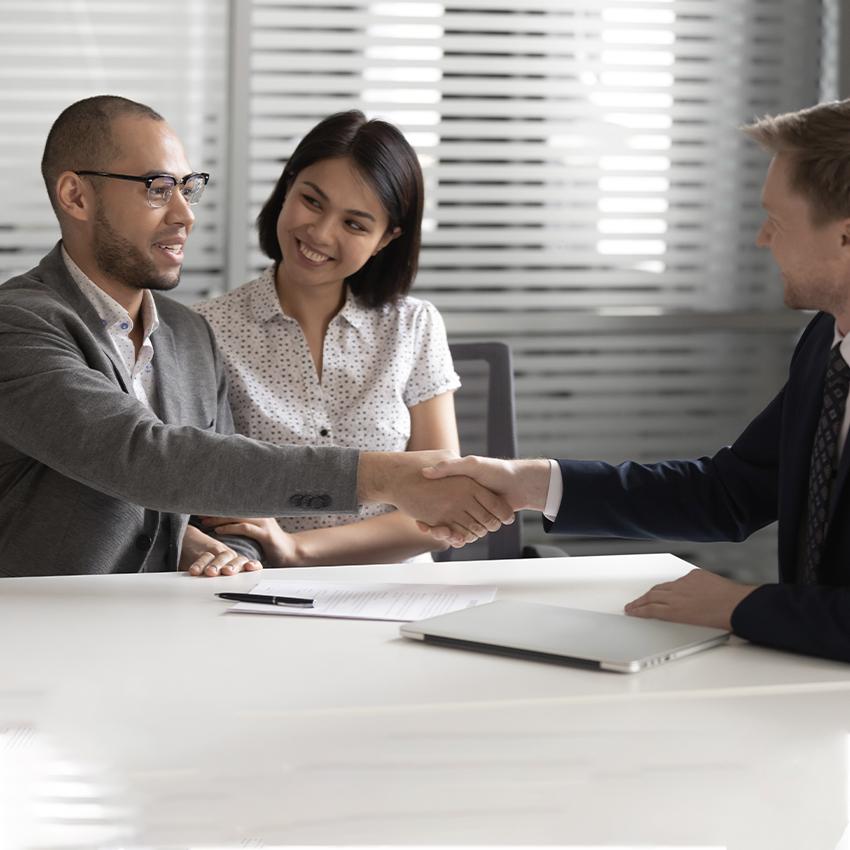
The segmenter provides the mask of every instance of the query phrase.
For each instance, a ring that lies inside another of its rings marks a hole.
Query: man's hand
[[[299,557],[295,538],[283,530],[274,518],[267,517],[261,518],[201,517],[203,524],[213,529],[216,534],[233,535],[252,538],[258,542],[262,548],[266,565],[272,567],[299,566]]]
[[[262,569],[262,565],[258,561],[250,560],[236,553],[220,541],[205,534],[194,526],[188,525],[183,538],[179,568],[194,576],[203,575],[207,576],[232,575],[244,571],[253,571]]]
[[[672,582],[659,584],[625,606],[625,613],[631,616],[660,619],[675,622],[707,626],[731,630],[731,616],[738,604],[754,590],[757,586],[742,584],[701,569],[694,569],[686,575]]]
[[[467,476],[493,492],[502,495],[514,510],[529,509],[541,511],[545,508],[549,485],[550,465],[548,460],[502,460],[484,457],[469,456],[462,458],[454,458],[441,461],[423,470],[423,475],[432,480],[460,475]]]
[[[514,510],[505,499],[465,476],[447,477],[443,480],[426,480],[421,470],[454,456],[448,451],[422,451],[424,452],[361,453],[358,474],[358,501],[390,504],[422,523],[438,539],[447,540],[454,548],[464,545],[514,521]]]

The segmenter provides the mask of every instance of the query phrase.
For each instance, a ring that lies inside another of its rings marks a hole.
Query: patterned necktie
[[[816,583],[827,529],[827,521],[832,487],[838,463],[837,442],[843,419],[850,380],[850,368],[841,355],[839,345],[835,345],[831,352],[825,377],[823,401],[812,450],[808,494],[808,505],[805,529],[805,542],[801,561],[800,578],[801,583],[810,584]]]

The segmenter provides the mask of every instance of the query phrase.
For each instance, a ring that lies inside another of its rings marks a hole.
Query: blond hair
[[[806,109],[774,116],[767,115],[741,128],[746,135],[774,154],[787,154],[791,162],[791,187],[809,201],[813,223],[820,224],[850,217],[850,99],[816,105]]]

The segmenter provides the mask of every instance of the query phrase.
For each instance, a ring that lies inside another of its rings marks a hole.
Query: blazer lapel
[[[782,483],[784,493],[781,497],[780,514],[780,560],[783,580],[792,581],[796,574],[801,534],[805,526],[808,496],[808,483],[812,446],[822,403],[824,378],[833,330],[832,323],[826,322],[818,340],[811,340],[811,354],[794,366],[787,388],[784,417],[787,425],[783,430],[784,438],[780,453],[784,467]]]
[[[185,392],[182,382],[185,376],[179,362],[174,334],[170,326],[164,322],[160,313],[160,325],[151,336],[154,352],[152,365],[156,384],[160,419],[165,423],[182,424],[180,400]]]
[[[42,260],[39,265],[43,280],[48,280],[57,292],[74,310],[94,337],[100,350],[112,364],[116,379],[124,392],[129,394],[131,385],[131,378],[124,363],[107,333],[97,312],[91,303],[85,296],[68,271],[61,253],[61,241]]]
[[[108,335],[102,326],[101,320],[92,306],[86,302],[89,309],[93,315],[94,321],[80,311],[81,316],[97,340],[101,350],[110,361],[113,367],[116,379],[124,392],[130,394],[130,388],[132,384],[132,380],[124,362],[121,358]]]

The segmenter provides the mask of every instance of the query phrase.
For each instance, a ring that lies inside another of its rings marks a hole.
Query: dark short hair
[[[368,307],[377,307],[391,302],[409,291],[417,271],[420,246],[424,191],[422,174],[417,155],[397,127],[382,120],[367,120],[361,111],[354,110],[332,114],[307,133],[290,156],[272,193],[259,214],[257,221],[260,247],[268,257],[279,263],[282,255],[277,235],[277,221],[287,193],[299,172],[320,160],[350,157],[356,169],[375,192],[388,216],[390,229],[400,227],[401,233],[360,269],[345,280],[351,292]]]
[[[52,207],[58,212],[55,191],[56,182],[60,174],[69,170],[108,170],[109,162],[120,153],[116,148],[112,134],[112,124],[115,119],[127,115],[163,121],[163,117],[150,107],[123,97],[111,95],[100,95],[78,101],[67,107],[54,122],[46,140],[41,165],[41,171]]]

